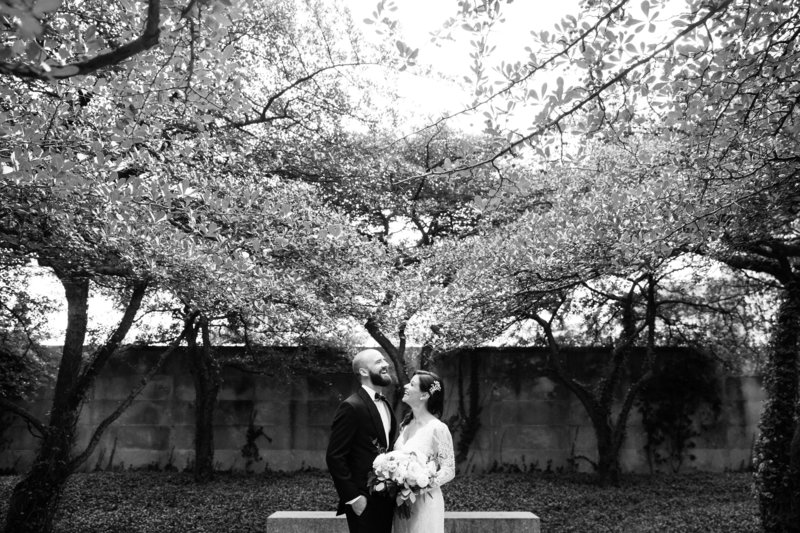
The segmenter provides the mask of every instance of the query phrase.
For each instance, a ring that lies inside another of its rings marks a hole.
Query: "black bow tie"
[[[387,401],[386,397],[383,394],[376,392],[374,396],[374,399],[377,401]]]

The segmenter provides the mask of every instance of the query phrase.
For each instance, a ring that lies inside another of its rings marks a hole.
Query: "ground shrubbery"
[[[490,474],[457,477],[444,491],[448,510],[503,510],[530,511],[540,516],[544,533],[587,532],[691,532],[730,533],[759,531],[757,508],[750,492],[751,478],[750,474],[699,474],[675,476],[626,476],[620,488],[601,488],[593,485],[587,476],[561,476],[537,474]],[[137,471],[79,474],[72,477],[64,497],[56,530],[60,533],[176,533],[180,532],[249,533],[265,531],[267,516],[276,510],[333,510],[335,501],[334,488],[326,473],[313,471],[292,474],[270,473],[262,475],[219,474],[217,480],[206,485],[196,485],[186,473]],[[9,494],[17,477],[0,477],[0,516],[4,517]]]

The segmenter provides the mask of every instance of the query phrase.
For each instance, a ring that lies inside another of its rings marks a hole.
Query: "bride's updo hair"
[[[418,370],[414,374],[419,377],[420,390],[424,393],[430,394],[426,404],[427,410],[432,414],[438,418],[442,417],[444,402],[444,384],[440,377],[436,374],[428,371]]]

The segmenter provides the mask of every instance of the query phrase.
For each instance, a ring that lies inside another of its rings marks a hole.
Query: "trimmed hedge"
[[[597,487],[588,476],[509,473],[459,476],[444,488],[446,508],[453,511],[466,510],[531,511],[542,518],[542,530],[547,533],[609,532],[742,533],[760,530],[756,503],[751,494],[751,474],[713,474],[624,476],[622,487]],[[190,473],[130,471],[77,474],[72,477],[65,492],[56,529],[57,533],[252,533],[265,531],[267,516],[278,510],[333,510],[336,501],[333,486],[326,472],[270,473],[261,475],[219,474],[216,480],[204,485],[194,484]],[[7,501],[17,477],[0,477],[0,516],[5,516]]]

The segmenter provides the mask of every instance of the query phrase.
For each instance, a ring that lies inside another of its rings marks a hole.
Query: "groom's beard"
[[[390,375],[384,375],[370,371],[369,375],[371,383],[376,386],[381,387],[387,386],[392,383],[392,379]]]

